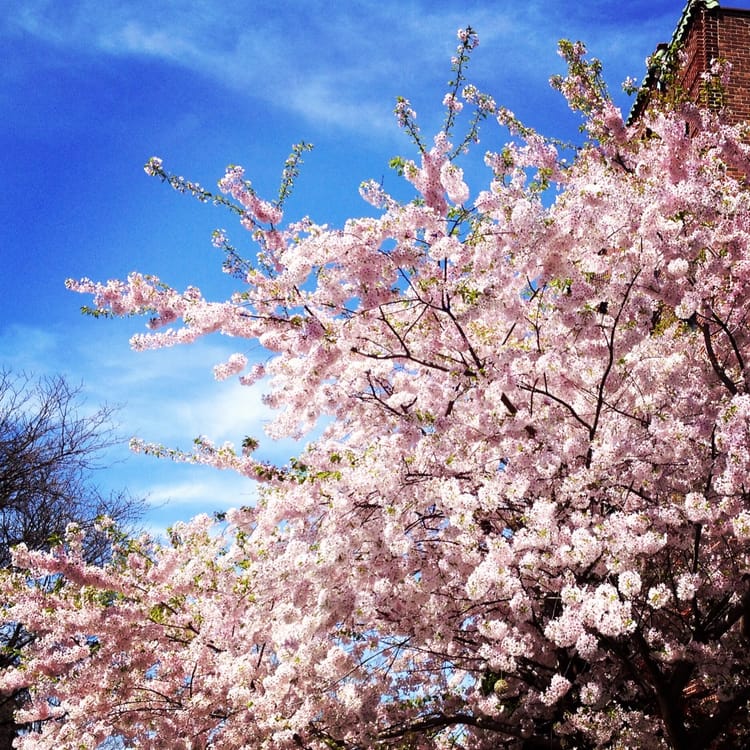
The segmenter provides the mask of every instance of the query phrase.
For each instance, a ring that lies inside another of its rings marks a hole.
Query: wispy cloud
[[[254,3],[250,13],[244,3],[191,2],[188,12],[184,3],[100,2],[85,0],[66,5],[66,12],[49,0],[29,0],[11,15],[13,26],[57,46],[75,47],[84,55],[136,56],[158,59],[189,70],[234,93],[258,99],[316,123],[372,134],[393,129],[388,106],[384,106],[383,93],[407,95],[444,84],[448,76],[448,59],[455,45],[455,30],[469,21],[481,32],[483,51],[477,57],[476,72],[502,78],[513,76],[521,87],[530,78],[542,84],[551,73],[555,43],[560,36],[582,37],[588,31],[592,48],[599,56],[612,55],[619,70],[626,55],[632,63],[628,72],[641,64],[642,55],[633,63],[633,50],[642,37],[644,50],[654,49],[654,30],[630,22],[619,9],[613,13],[610,3],[588,3],[585,8],[533,0],[522,5],[506,3],[457,9],[449,3],[360,2],[329,4],[312,1],[305,3]]]
[[[112,331],[84,335],[72,326],[62,336],[60,331],[13,324],[0,330],[0,359],[6,367],[36,375],[64,374],[73,385],[84,382],[85,409],[93,409],[104,402],[121,407],[116,414],[121,443],[106,453],[102,462],[110,467],[94,478],[105,491],[126,488],[134,495],[146,498],[150,509],[145,522],[161,532],[172,522],[199,512],[211,512],[254,502],[256,489],[254,482],[230,471],[218,472],[203,466],[194,466],[130,453],[126,439],[134,436],[189,451],[192,439],[201,434],[217,442],[230,441],[238,444],[246,434],[261,438],[260,458],[283,464],[304,447],[298,442],[263,440],[263,427],[274,415],[262,402],[263,384],[245,387],[233,380],[216,383],[211,374],[211,364],[224,360],[238,342],[219,338],[206,340],[194,345],[153,352],[135,353],[113,341]]]
[[[257,499],[257,486],[249,480],[227,473],[218,474],[203,467],[183,467],[181,472],[175,472],[175,477],[173,482],[158,481],[143,487],[143,495],[149,506],[148,516],[142,528],[154,537],[163,537],[167,529],[177,521],[183,521],[200,513],[214,514],[231,508],[253,505]]]
[[[177,504],[183,511],[187,506],[192,510],[206,509],[206,502],[210,497],[211,503],[224,507],[233,494],[234,506],[253,503],[256,495],[254,491],[255,486],[249,482],[242,482],[240,487],[231,487],[235,492],[227,492],[227,485],[234,485],[238,483],[229,480],[224,482],[210,481],[187,481],[170,484],[164,483],[157,484],[149,488],[148,495],[149,502],[155,506],[166,504]],[[215,495],[218,486],[221,486],[221,494]]]

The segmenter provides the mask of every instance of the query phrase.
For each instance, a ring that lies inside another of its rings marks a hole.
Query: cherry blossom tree
[[[0,569],[11,565],[11,548],[22,542],[31,549],[48,549],[63,539],[68,522],[76,522],[82,530],[82,555],[88,562],[102,563],[108,558],[109,542],[106,535],[95,531],[95,520],[104,514],[124,528],[132,528],[143,511],[144,502],[123,493],[104,496],[94,482],[97,469],[103,468],[103,452],[117,443],[113,420],[113,409],[105,406],[89,413],[85,411],[80,389],[59,376],[35,379],[3,369],[0,373]],[[0,626],[0,670],[17,665],[20,653],[33,637],[23,623],[1,621]],[[25,728],[14,719],[14,709],[25,701],[27,691],[0,691],[0,750],[10,750],[15,736]]]
[[[287,467],[254,459],[257,435],[235,447],[199,437],[191,454],[142,443],[140,450],[237,471],[261,484],[258,504],[174,526],[169,543],[113,538],[116,554],[105,566],[85,563],[76,526],[52,553],[15,550],[16,575],[3,579],[7,618],[26,622],[38,636],[18,668],[2,674],[1,688],[29,687],[33,699],[20,716],[43,727],[17,742],[21,749],[94,748],[107,740],[128,748],[472,748],[735,748],[750,742],[750,567],[750,400],[744,367],[750,356],[750,163],[745,130],[687,102],[666,105],[655,100],[636,124],[626,124],[581,44],[561,44],[569,73],[553,82],[583,117],[584,141],[571,158],[464,80],[476,34],[461,30],[443,128],[431,142],[423,139],[409,101],[399,99],[395,113],[417,148],[416,160],[393,160],[416,196],[400,203],[374,182],[360,191],[377,212],[333,230],[307,219],[284,226],[282,212],[305,146],[291,155],[277,200],[262,200],[237,166],[228,169],[217,195],[168,172],[158,158],[145,168],[180,191],[229,206],[259,246],[250,260],[220,231],[214,237],[239,285],[233,298],[219,303],[140,274],[102,284],[82,279],[69,286],[92,296],[98,314],[148,314],[152,331],[132,338],[135,349],[168,347],[217,332],[235,336],[240,351],[215,370],[248,385],[266,376],[268,403],[279,410],[269,436],[302,436],[318,424],[317,438]],[[486,156],[488,186],[472,196],[458,159],[487,118],[511,129],[507,146]],[[244,339],[262,344],[269,357],[253,364],[241,350]],[[463,108],[472,109],[464,139],[454,136]]]

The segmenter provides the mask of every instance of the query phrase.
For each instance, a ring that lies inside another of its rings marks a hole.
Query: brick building
[[[637,98],[630,116],[631,123],[641,115],[654,91],[665,91],[673,80],[689,99],[711,107],[723,106],[727,120],[731,123],[742,121],[750,122],[750,9],[722,8],[717,0],[688,0],[670,43],[660,44],[651,59],[644,86]],[[730,84],[721,94],[716,90],[708,90],[700,74],[710,69],[712,60],[727,60],[732,64]],[[678,53],[681,49],[685,54],[684,64],[678,66]]]

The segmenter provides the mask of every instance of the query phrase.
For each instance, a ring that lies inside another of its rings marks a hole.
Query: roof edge
[[[670,49],[680,44],[683,40],[694,12],[699,6],[707,10],[712,10],[720,7],[718,0],[688,0],[687,4],[683,10],[682,14],[671,40],[669,44]]]
[[[719,0],[688,0],[669,43],[660,43],[649,59],[649,63],[645,77],[627,119],[627,124],[632,124],[641,114],[647,105],[654,85],[658,82],[668,65],[675,51],[683,42],[695,12],[699,9],[710,11],[720,8]]]

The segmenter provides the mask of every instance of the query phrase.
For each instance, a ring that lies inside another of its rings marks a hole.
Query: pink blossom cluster
[[[218,380],[224,380],[237,374],[246,368],[248,361],[246,356],[240,353],[236,353],[231,355],[225,363],[214,366],[214,377]]]
[[[281,222],[282,216],[281,210],[272,204],[257,197],[250,184],[244,177],[244,168],[232,165],[228,167],[225,175],[219,182],[219,187],[221,191],[232,196],[237,201],[247,210],[249,223],[247,228],[251,228],[255,221],[265,224],[277,224]]]
[[[453,112],[460,112],[463,108],[463,103],[452,93],[447,93],[444,98],[442,103],[446,107]]]
[[[479,39],[477,33],[475,32],[470,28],[460,28],[457,32],[457,37],[467,49],[472,49],[479,45]]]
[[[395,112],[398,122],[401,127],[405,127],[416,119],[416,112],[411,107],[409,100],[404,98],[399,98],[395,108]]]

